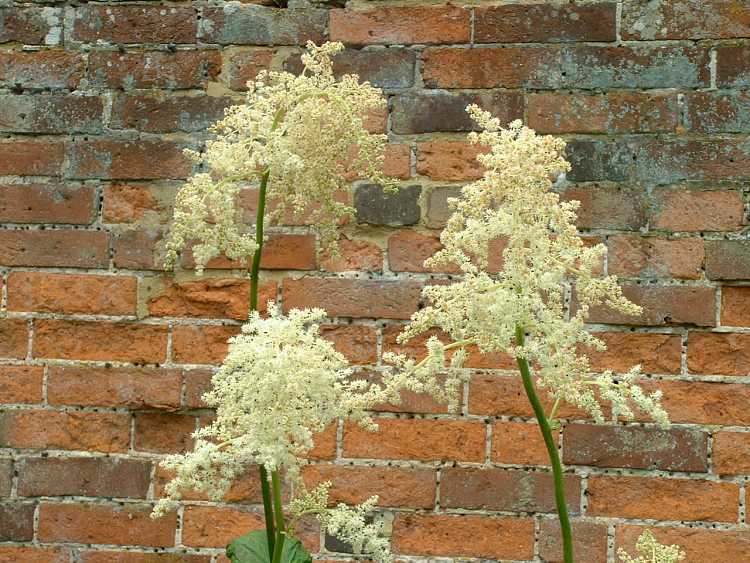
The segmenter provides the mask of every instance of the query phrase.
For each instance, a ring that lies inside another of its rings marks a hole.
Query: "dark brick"
[[[138,140],[98,139],[96,140],[80,140],[70,144],[68,156],[69,164],[67,177],[85,179],[101,178],[114,179],[156,179],[185,178],[191,174],[192,163],[183,152],[187,145],[182,142],[162,140]]]
[[[637,230],[646,225],[646,212],[647,208],[646,193],[643,188],[636,186],[624,186],[620,184],[591,184],[587,185],[568,185],[561,194],[561,200],[576,200],[581,202],[576,223],[580,228],[589,229],[597,229],[601,228],[612,229]]]
[[[95,5],[90,4],[76,7],[74,11],[73,27],[70,37],[75,41],[95,43],[100,42],[110,42],[119,44],[138,43],[195,43],[197,28],[197,13],[196,8],[158,5]]]
[[[204,8],[201,34],[203,41],[211,43],[249,45],[304,45],[308,40],[320,44],[326,40],[326,28],[328,21],[328,11],[324,9],[280,9],[255,5],[245,5],[238,3],[229,3],[220,8]]]
[[[669,471],[690,471],[703,472],[707,471],[707,433],[698,430],[673,428],[668,430],[651,428],[599,425],[570,424],[565,427],[563,457],[563,463],[604,467],[647,469]]]
[[[0,504],[0,541],[30,541],[33,537],[33,523],[35,504],[22,503],[4,503]]]
[[[99,133],[102,128],[103,103],[100,97],[57,94],[21,95],[0,95],[0,131],[27,133]]]
[[[448,204],[448,199],[459,197],[461,192],[459,187],[455,186],[438,186],[430,189],[426,199],[426,218],[425,223],[427,227],[434,228],[442,228],[452,213],[453,211]]]
[[[105,457],[47,458],[24,458],[17,462],[17,470],[19,475],[18,488],[19,496],[33,497],[38,496],[77,496],[145,498],[150,484],[151,463],[147,460],[127,459]]]
[[[400,188],[394,193],[386,193],[381,186],[374,184],[368,184],[357,187],[354,198],[354,205],[356,209],[358,222],[379,225],[386,225],[395,226],[416,224],[420,218],[419,197],[421,193],[421,186],[413,185]]]
[[[567,177],[573,181],[587,182],[594,181],[623,181],[628,179],[632,166],[632,156],[628,146],[620,141],[579,140],[570,142],[567,146],[566,153],[572,168]]]
[[[127,230],[116,234],[113,242],[114,252],[114,263],[116,267],[121,268],[164,270],[163,256],[161,250],[162,232],[155,230],[147,229],[145,230]]]
[[[664,40],[750,37],[750,7],[745,0],[702,0],[695,2],[686,2],[666,1],[654,2],[650,0],[627,0],[623,3],[622,22],[622,39],[635,40]]]
[[[55,44],[60,43],[62,18],[62,12],[61,8],[43,7],[9,7],[0,9],[0,43],[15,42],[26,44]]]
[[[391,102],[392,106],[391,115],[393,131],[398,134],[424,133],[438,131],[455,131],[460,132],[478,130],[466,111],[468,104],[476,104],[490,112],[505,125],[514,120],[523,118],[523,95],[518,91],[499,91],[476,93],[457,93],[427,90],[419,93],[411,92],[394,97]]]
[[[0,86],[11,87],[34,90],[76,88],[83,77],[85,62],[80,54],[56,49],[24,52],[14,51],[0,51]]]
[[[750,240],[714,240],[705,242],[706,254],[706,274],[709,279],[724,280],[745,280],[750,279]]]
[[[745,88],[750,86],[750,45],[725,45],[716,47],[716,56],[717,60],[716,64],[717,86],[720,88]]]
[[[688,130],[709,133],[717,133],[721,132],[740,133],[750,132],[750,94],[745,91],[706,91],[704,92],[690,92],[685,95],[686,115],[686,126]]]
[[[92,187],[80,185],[52,184],[25,184],[23,185],[0,185],[0,221],[11,223],[43,223],[88,224],[93,220],[95,211],[94,200],[95,191]]]
[[[164,133],[177,131],[188,132],[203,131],[223,117],[225,108],[239,102],[227,97],[199,96],[190,95],[165,97],[161,96],[123,95],[114,103],[112,122],[112,127],[116,129],[132,129],[152,133]]]
[[[582,562],[593,562],[606,561],[607,555],[607,525],[603,523],[586,521],[580,521],[573,519],[572,524],[574,553],[577,559]],[[539,537],[539,552],[542,560],[548,563],[563,563],[564,559],[560,526],[558,520],[545,518],[541,524],[541,533]]]

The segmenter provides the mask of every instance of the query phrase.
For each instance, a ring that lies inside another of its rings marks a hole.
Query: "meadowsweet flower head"
[[[619,380],[609,373],[591,377],[588,359],[578,351],[582,346],[602,349],[605,345],[586,330],[585,323],[592,306],[604,305],[622,313],[635,314],[641,309],[624,297],[615,277],[598,275],[607,248],[600,244],[589,247],[578,234],[575,225],[577,202],[562,202],[552,189],[553,180],[571,168],[563,157],[564,142],[554,137],[540,136],[517,120],[504,129],[496,118],[474,105],[467,110],[482,130],[469,136],[471,141],[489,148],[489,152],[476,157],[486,170],[482,178],[461,188],[461,198],[449,201],[454,211],[441,235],[442,249],[426,261],[426,265],[457,264],[464,275],[458,283],[428,286],[422,293],[430,305],[416,313],[400,338],[401,342],[436,327],[449,334],[454,341],[476,345],[483,352],[504,352],[527,359],[537,370],[540,385],[553,397],[586,409],[600,422],[604,417],[597,395],[613,404],[613,415],[632,418],[631,404],[645,411],[662,424],[668,423],[657,394],[647,395],[633,383],[638,374],[637,368]],[[504,241],[503,270],[498,275],[487,272],[491,250],[498,239]],[[423,370],[439,371],[444,361],[439,350],[428,347],[428,359],[417,365]],[[529,337],[523,346],[516,345],[516,328],[521,326]],[[573,311],[567,312],[571,286],[575,295]]]
[[[385,135],[371,134],[365,129],[365,121],[372,111],[384,108],[386,103],[379,90],[366,83],[360,83],[357,75],[345,75],[337,80],[333,74],[331,57],[343,49],[342,43],[326,43],[320,47],[308,42],[307,52],[302,57],[304,69],[299,77],[287,72],[263,71],[250,83],[246,103],[226,109],[226,116],[212,128],[217,138],[207,142],[204,152],[190,154],[203,171],[190,178],[177,194],[173,228],[167,246],[167,264],[174,264],[180,252],[192,241],[196,241],[194,255],[199,269],[211,258],[222,253],[233,259],[244,259],[256,249],[255,230],[243,223],[238,202],[239,191],[249,184],[257,184],[267,174],[267,196],[274,206],[267,216],[271,220],[278,219],[286,210],[293,213],[312,212],[311,222],[319,229],[324,245],[332,244],[336,238],[336,226],[344,216],[353,215],[353,209],[335,197],[348,186],[347,174],[357,173],[388,186],[392,185],[381,173]]]
[[[639,554],[637,557],[632,557],[622,548],[618,549],[618,557],[622,563],[676,563],[685,559],[685,554],[678,545],[663,545],[658,542],[650,530],[645,530],[638,539],[636,545],[636,549]]]

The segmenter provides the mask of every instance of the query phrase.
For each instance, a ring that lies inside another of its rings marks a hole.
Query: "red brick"
[[[123,361],[137,363],[160,363],[166,359],[167,326],[118,322],[74,321],[50,319],[36,321],[35,328],[33,355],[38,358],[49,358],[111,361]]]
[[[492,431],[491,458],[493,462],[508,464],[550,466],[549,455],[539,427],[536,423],[511,422],[499,421],[493,424]],[[555,441],[559,442],[559,433],[555,432]]]
[[[149,314],[153,316],[177,317],[230,318],[240,320],[246,320],[249,312],[249,298],[250,284],[249,280],[232,278],[208,278],[199,280],[168,285],[162,292],[148,300]],[[276,286],[274,282],[265,282],[259,289],[259,303],[264,311],[267,300],[276,298]]]
[[[171,220],[173,202],[176,191],[175,186],[167,185],[132,184],[115,184],[104,187],[102,212],[103,220],[110,223],[134,223],[143,219],[153,220],[154,217],[159,223],[165,223]]]
[[[311,235],[275,233],[270,235],[263,245],[261,261],[261,269],[272,270],[313,270],[317,268],[317,256],[315,246],[315,237]],[[252,258],[250,255],[247,260],[231,260],[222,255],[212,259],[204,266],[208,269],[231,269],[246,268]],[[185,267],[194,268],[195,264],[192,252],[185,254],[183,261]]]
[[[221,60],[219,52],[215,50],[179,50],[173,51],[131,51],[123,53],[115,51],[95,51],[90,54],[88,70],[89,80],[93,86],[102,87],[130,89],[139,88],[155,88],[178,89],[203,88],[210,81],[214,81],[220,72]]]
[[[118,407],[126,407],[132,409],[152,408],[173,410],[179,408],[182,379],[182,371],[173,369],[141,369],[131,368],[51,366],[49,370],[47,389],[48,403],[55,405],[68,405]]]
[[[652,227],[661,230],[697,232],[698,231],[735,231],[742,228],[744,221],[744,210],[741,192],[732,190],[720,190],[708,191],[690,190],[683,188],[661,188],[654,191],[655,204],[654,213],[652,217]]]
[[[305,45],[308,40],[320,44],[325,41],[325,29],[328,22],[328,11],[323,9],[303,8],[290,10],[273,7],[266,7],[239,4],[215,7],[207,7],[202,12],[204,23],[201,40],[205,42],[226,45]]]
[[[54,547],[8,546],[2,546],[0,549],[0,563],[17,563],[22,561],[24,563],[69,563],[71,556],[70,549],[62,547]]]
[[[211,388],[211,379],[213,374],[213,370],[207,369],[193,369],[183,371],[184,385],[184,399],[183,406],[187,408],[205,408],[206,406],[202,399],[202,395]]]
[[[579,228],[586,229],[610,229],[637,230],[646,225],[646,216],[645,211],[648,205],[645,199],[645,191],[638,187],[634,188],[624,187],[620,185],[594,184],[573,185],[565,189],[561,194],[561,201],[578,200],[581,204],[577,213],[578,217],[576,223]]]
[[[333,343],[337,351],[344,355],[350,363],[362,365],[367,364],[375,364],[377,360],[377,333],[372,327],[360,325],[322,325],[320,332],[321,336]]]
[[[130,416],[122,413],[62,412],[48,410],[12,410],[3,412],[0,416],[0,443],[4,447],[39,449],[88,450],[110,453],[127,451],[130,443]]]
[[[706,276],[712,280],[743,280],[750,279],[750,241],[744,240],[729,240],[724,239],[706,241]]]
[[[745,426],[750,423],[750,415],[747,411],[746,406],[750,396],[750,385],[741,383],[737,384],[730,383],[687,381],[644,381],[639,384],[649,393],[659,388],[663,392],[662,403],[670,418],[673,423],[691,423],[709,425],[730,425]]]
[[[230,47],[225,52],[225,68],[222,75],[226,84],[233,90],[242,91],[247,90],[247,82],[255,79],[261,70],[267,70],[271,69],[275,62],[283,58],[283,54],[277,49],[267,48],[239,49]]]
[[[698,480],[637,476],[590,476],[588,483],[588,514],[594,516],[612,516],[628,518],[694,521],[736,522],[738,517],[739,487],[733,483]]]
[[[593,334],[607,345],[607,350],[601,351],[587,347],[584,351],[594,369],[598,371],[612,370],[621,373],[628,372],[634,365],[641,365],[644,373],[679,374],[681,367],[681,353],[682,347],[680,335],[650,333],[610,332]]]
[[[597,323],[654,326],[680,324],[692,324],[700,326],[715,326],[715,288],[693,286],[662,286],[640,285],[623,285],[623,294],[634,303],[642,307],[643,311],[640,315],[630,316],[615,312],[603,306],[592,307],[589,321]]]
[[[108,267],[108,249],[107,233],[100,231],[66,230],[2,230],[0,234],[0,247],[4,248],[0,260],[0,264],[7,266],[61,267]]]
[[[108,42],[120,44],[135,43],[195,43],[197,28],[196,10],[190,7],[129,5],[111,6],[84,5],[75,10],[72,30],[70,38],[75,41],[93,43]]]
[[[238,333],[240,329],[238,326],[227,326],[203,325],[195,326],[181,325],[175,327],[173,333],[173,360],[178,363],[197,364],[220,364],[226,356],[228,347],[227,340]]]
[[[60,142],[47,142],[32,140],[14,140],[10,142],[0,142],[0,175],[60,176],[64,157],[64,145]]]
[[[664,277],[682,279],[700,279],[704,260],[704,251],[703,240],[698,237],[668,239],[657,237],[642,237],[638,235],[613,235],[608,238],[608,273],[622,277]]]
[[[28,347],[28,324],[25,319],[9,318],[4,318],[0,320],[0,356],[14,358],[26,358]]]
[[[0,52],[0,85],[7,87],[14,87],[28,89],[74,89],[78,87],[84,74],[84,60],[81,54],[55,49],[35,51],[6,51]]]
[[[674,131],[677,125],[678,109],[676,95],[663,93],[617,92],[596,95],[580,93],[570,94],[552,92],[531,94],[528,98],[529,126],[541,133],[633,133],[666,132]]]
[[[583,521],[573,519],[572,523],[574,554],[581,561],[605,561],[607,552],[607,526],[602,523]],[[543,519],[541,525],[541,533],[539,537],[539,550],[541,558],[548,563],[563,563],[564,559],[559,521],[555,519]]]
[[[69,504],[41,503],[38,534],[41,541],[48,542],[64,542],[152,546],[173,545],[176,523],[176,514],[171,514],[156,520],[150,519],[151,505],[135,504],[115,505],[93,504]]]
[[[470,12],[464,8],[449,5],[445,6],[384,6],[362,11],[348,10],[332,10],[330,24],[332,41],[339,41],[349,44],[363,45],[368,44],[413,44],[468,43],[470,38]]]
[[[392,467],[374,467],[323,465],[311,465],[303,469],[303,478],[307,487],[311,488],[320,483],[330,481],[333,485],[329,499],[330,503],[346,503],[351,505],[363,502],[372,495],[377,495],[379,499],[378,505],[386,507],[420,508],[431,509],[435,505],[436,475],[435,470]]]
[[[733,375],[742,376],[750,374],[750,334],[724,333],[690,332],[688,339],[688,351],[687,355],[688,367],[691,373],[717,375]]]
[[[706,91],[688,93],[685,97],[685,104],[687,111],[685,120],[687,129],[691,131],[710,133],[725,132],[750,132],[750,95],[744,91]]]
[[[655,4],[646,0],[634,0],[624,4],[622,16],[622,39],[637,40],[691,39],[748,37],[750,25],[750,7],[742,0],[706,0],[689,6],[667,2]]]
[[[35,505],[23,503],[4,504],[0,503],[0,541],[28,541],[32,540],[34,533],[34,515]]]
[[[162,231],[147,227],[142,229],[115,231],[113,243],[114,257],[114,264],[116,268],[158,270],[164,270],[164,247]]]
[[[432,256],[442,248],[438,234],[432,233],[425,234],[411,230],[399,230],[388,238],[388,250],[389,268],[395,272],[407,271],[412,272],[427,272],[436,270],[424,268],[424,261]],[[454,273],[461,271],[456,267],[446,269]]]
[[[135,418],[134,434],[135,432],[134,448],[139,451],[165,453],[181,453],[191,449],[193,445],[192,433],[196,430],[196,420],[193,416],[168,413],[136,413]]]
[[[474,39],[475,43],[506,43],[576,41],[616,41],[616,5],[612,3],[599,3],[590,5],[557,5],[533,4],[479,7],[475,10]]]
[[[231,98],[200,95],[185,95],[165,97],[160,95],[124,95],[116,100],[113,110],[113,129],[133,129],[144,132],[156,133],[185,132],[195,132],[204,131],[216,122],[224,117],[224,109],[238,102]]]
[[[378,432],[368,431],[353,423],[345,424],[343,441],[344,457],[383,459],[396,459],[430,461],[451,460],[480,462],[484,461],[485,439],[485,425],[477,421],[460,421],[415,419],[411,420],[395,419],[378,419]]]
[[[40,496],[73,496],[145,498],[150,484],[151,462],[143,460],[103,457],[81,457],[73,458],[51,457],[23,458],[17,462],[19,496],[33,497]]]
[[[707,433],[689,429],[675,429],[663,430],[651,428],[599,425],[570,424],[565,427],[563,457],[564,464],[620,468],[652,469],[667,471],[685,471],[704,472],[708,470],[707,453]]]
[[[322,269],[331,272],[356,271],[364,271],[381,272],[383,265],[383,251],[377,243],[362,239],[352,239],[343,237],[338,242],[338,255],[334,256],[330,251],[323,252],[321,263]]]
[[[750,287],[742,286],[722,286],[721,311],[721,324],[724,326],[729,326],[746,327],[750,326]]]
[[[43,398],[42,388],[43,384],[43,374],[44,368],[40,366],[8,365],[2,365],[0,368],[0,395],[3,403],[11,404],[16,403],[41,403]]]
[[[182,551],[174,552],[151,552],[115,551],[102,550],[90,551],[78,550],[77,554],[80,559],[81,563],[175,563],[178,561],[182,563],[210,563],[211,559],[210,555],[193,554],[189,554]]]
[[[91,223],[94,217],[94,190],[90,187],[84,186],[57,184],[26,184],[22,185],[6,185],[0,186],[0,221],[11,223],[46,223],[79,224],[83,225]]]
[[[486,152],[486,148],[460,141],[425,141],[417,143],[417,173],[428,177],[434,180],[447,180],[451,181],[468,180],[474,180],[482,177],[484,169],[476,160],[477,155]]]
[[[383,281],[351,279],[306,277],[299,279],[285,279],[283,289],[285,311],[295,308],[319,307],[325,310],[329,316],[400,319],[408,319],[417,308],[422,285],[418,282],[404,281]]]
[[[176,179],[188,177],[192,170],[192,163],[182,151],[187,147],[183,142],[147,140],[129,141],[108,139],[104,140],[78,141],[70,145],[68,177],[84,179],[98,178],[131,180],[142,179]]]
[[[371,410],[378,412],[425,414],[444,414],[449,412],[447,404],[437,400],[427,393],[418,393],[406,390],[401,390],[399,395],[400,397],[400,402],[394,403],[383,403],[372,406]],[[371,383],[380,384],[382,381],[382,374],[376,371],[364,370],[356,373],[353,377],[357,379],[362,379]],[[459,388],[458,399],[460,405],[462,391]]]
[[[136,313],[137,281],[134,277],[80,275],[33,272],[10,272],[7,283],[8,291],[7,306],[9,310],[18,311],[121,315],[132,315]]]
[[[394,522],[393,545],[396,552],[405,554],[461,557],[474,557],[486,559],[533,559],[534,527],[533,520],[529,518],[521,518],[434,514],[399,514]],[[466,541],[469,536],[473,541]]]
[[[337,444],[337,432],[338,424],[333,421],[327,428],[313,436],[314,447],[303,457],[308,460],[313,461],[333,460],[336,456]]]
[[[742,561],[747,555],[747,547],[750,540],[750,533],[746,530],[723,530],[707,528],[691,527],[639,526],[624,524],[617,524],[615,533],[616,547],[621,547],[631,554],[635,554],[635,544],[637,540],[646,529],[650,530],[655,536],[659,542],[665,545],[679,545],[686,557],[681,563],[704,563],[708,561],[727,562]]]
[[[441,508],[522,512],[556,512],[552,473],[530,472],[512,469],[490,468],[449,468],[442,470],[440,494]],[[580,500],[580,477],[567,474],[564,478],[564,487],[568,509],[574,513],[579,512]]]
[[[712,454],[713,466],[714,472],[720,475],[750,475],[750,433],[744,432],[719,431],[714,434]]]
[[[185,508],[182,536],[184,545],[194,547],[219,547],[223,548],[234,539],[251,531],[265,529],[263,515],[257,512],[230,507],[190,506]]]
[[[2,29],[0,29],[0,43],[16,42],[28,45],[35,44],[58,44],[61,30],[62,10],[48,7],[8,7],[0,9],[0,21],[2,21]]]
[[[103,101],[99,96],[59,94],[46,94],[24,95],[9,94],[0,96],[0,130],[9,132],[62,134],[77,133],[100,133],[102,129]]]

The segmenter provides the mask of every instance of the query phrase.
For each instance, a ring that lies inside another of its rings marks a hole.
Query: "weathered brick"
[[[14,140],[13,142],[0,142],[0,175],[61,176],[64,156],[64,145],[58,141],[48,142],[33,140]]]
[[[115,231],[113,236],[114,264],[116,268],[159,270],[165,270],[163,251],[163,233],[159,230],[148,228],[142,229]]]
[[[674,131],[677,125],[678,114],[677,95],[670,93],[613,92],[602,94],[548,92],[528,95],[529,126],[540,133],[633,133],[666,132]]]
[[[22,458],[17,462],[18,480],[18,494],[25,497],[46,496],[76,496],[145,498],[150,484],[151,463],[146,460],[127,459],[104,457],[78,457],[74,458],[52,457]]]
[[[176,514],[172,513],[154,521],[149,517],[153,505],[135,504],[120,504],[116,505],[98,504],[85,504],[51,503],[44,502],[40,506],[38,535],[42,542],[63,542],[155,546],[171,545],[174,541],[176,522]]]
[[[357,187],[354,197],[354,202],[357,213],[357,222],[378,225],[400,226],[405,225],[413,225],[419,221],[421,212],[419,205],[419,199],[421,191],[421,186],[413,185],[400,188],[396,193],[385,192],[381,186],[374,184],[366,184]]]
[[[704,0],[700,2],[650,2],[646,0],[626,0],[623,5],[622,20],[622,39],[639,40],[687,39],[750,37],[750,7],[742,0]]]
[[[8,410],[0,413],[0,446],[5,447],[39,449],[89,450],[110,453],[127,451],[130,443],[130,415],[122,413],[84,412],[61,412],[49,410]]]
[[[613,235],[607,239],[608,255],[608,273],[623,277],[697,279],[701,276],[704,259],[704,249],[703,240],[698,237],[668,239],[657,237],[642,237],[638,235]]]
[[[0,221],[10,223],[35,223],[88,224],[93,221],[95,212],[94,201],[94,188],[87,186],[68,184],[51,184],[40,184],[4,185],[0,186]]]
[[[159,140],[142,140],[134,141],[108,139],[104,140],[77,141],[71,144],[68,154],[69,166],[66,175],[71,178],[89,179],[96,178],[119,179],[171,179],[186,178],[192,172],[192,163],[183,152],[187,146],[182,142]]]
[[[561,42],[570,41],[614,41],[616,37],[616,4],[609,2],[586,5],[561,5],[533,4],[478,7],[475,11],[474,32],[474,42],[481,43]]]
[[[0,563],[15,563],[22,561],[25,563],[69,563],[71,556],[70,549],[62,547],[41,547],[4,545],[0,549]]]
[[[13,471],[13,460],[10,458],[0,458],[0,497],[5,497],[10,496],[12,487]]]
[[[343,354],[350,363],[362,365],[367,364],[375,364],[377,360],[377,333],[372,327],[360,325],[322,325],[320,328],[320,333],[322,337],[332,342],[337,351]]]
[[[598,332],[593,334],[605,343],[607,350],[600,350],[585,348],[585,354],[589,359],[593,368],[598,371],[612,370],[619,373],[624,373],[630,370],[634,365],[640,365],[645,373],[668,374],[680,374],[682,344],[680,335],[668,334],[621,332]]]
[[[188,546],[199,547],[224,547],[235,538],[251,531],[265,529],[263,515],[260,513],[235,507],[190,506],[185,509],[183,529],[183,543]]]
[[[357,45],[376,44],[414,44],[466,43],[470,38],[470,11],[456,6],[383,6],[365,10],[333,10],[330,16],[331,40]]]
[[[734,190],[714,190],[706,191],[681,188],[662,188],[654,191],[654,206],[651,222],[653,228],[663,230],[695,232],[700,231],[735,231],[742,228],[744,220],[744,210],[741,192]]]
[[[209,7],[203,10],[201,38],[204,42],[212,43],[240,45],[305,45],[308,40],[319,44],[325,41],[325,29],[328,22],[328,11],[323,9],[282,9],[237,3],[239,4],[227,4],[222,7]]]
[[[197,9],[190,7],[134,5],[82,5],[73,10],[73,26],[70,37],[74,41],[93,43],[108,42],[120,44],[137,43],[195,43],[197,30]]]
[[[605,561],[607,552],[607,526],[602,523],[576,520],[572,520],[573,542],[575,556],[581,561]],[[564,563],[563,548],[559,523],[557,519],[543,519],[541,526],[541,533],[539,537],[539,550],[541,558],[548,563]]]
[[[678,479],[638,476],[590,476],[588,483],[588,514],[595,516],[612,516],[633,518],[694,521],[701,520],[720,522],[736,522],[738,513],[739,489],[736,483],[719,482],[703,480]]]
[[[685,471],[704,472],[708,470],[707,453],[707,433],[691,429],[665,429],[603,425],[570,424],[565,427],[563,457],[563,463],[571,465],[586,465],[599,467],[630,468],[670,471]]]
[[[96,96],[57,94],[20,95],[5,94],[0,96],[0,131],[27,133],[46,133],[50,134],[69,133],[99,133],[102,128],[103,100]]]
[[[34,517],[35,505],[27,503],[0,503],[0,541],[28,541],[32,540],[34,533]]]
[[[489,468],[447,468],[442,471],[440,495],[442,507],[478,510],[492,510],[522,512],[552,512],[556,511],[552,474],[511,469]],[[580,499],[580,477],[573,475],[563,477],[567,508],[574,513],[579,511]]]
[[[421,92],[409,92],[391,98],[391,116],[393,133],[404,134],[425,133],[439,131],[452,131],[461,132],[478,130],[466,111],[468,104],[476,104],[489,111],[504,124],[523,117],[523,95],[516,91],[492,91],[476,93],[455,93],[444,91],[433,91],[428,90]]]
[[[691,423],[707,425],[730,425],[745,426],[750,423],[750,415],[747,411],[746,405],[750,397],[750,385],[741,383],[736,384],[715,382],[681,381],[642,381],[641,386],[649,393],[659,389],[663,392],[662,403],[670,418],[673,423]],[[638,414],[638,418],[644,420],[649,418]]]
[[[493,462],[507,464],[550,466],[549,456],[539,426],[535,423],[512,422],[498,421],[493,424],[492,431],[491,458]],[[555,431],[555,440],[559,442],[559,433]]]
[[[430,189],[426,195],[425,225],[430,228],[440,228],[444,227],[448,219],[454,210],[449,206],[448,199],[460,197],[460,188],[457,186],[437,186]]]
[[[750,85],[750,47],[746,44],[739,45],[722,45],[716,47],[716,80],[718,88],[742,88]]]
[[[463,557],[474,557],[486,559],[533,559],[533,520],[529,518],[519,518],[461,515],[433,514],[398,514],[393,526],[393,546],[398,553],[420,555]],[[466,541],[467,537],[471,537],[473,541]]]
[[[221,70],[221,57],[217,50],[178,50],[173,52],[167,51],[131,51],[123,53],[116,51],[94,51],[89,55],[88,78],[93,86],[125,89],[146,88],[187,89],[205,87],[208,81],[214,81]]]
[[[22,358],[26,357],[28,345],[28,324],[25,319],[9,318],[4,318],[0,320],[0,356],[8,358]]]
[[[15,88],[35,90],[48,89],[74,89],[78,87],[84,75],[85,61],[79,53],[53,49],[36,51],[6,51],[0,52],[0,85],[11,88]]]
[[[323,270],[331,272],[356,271],[362,271],[381,272],[383,267],[383,251],[377,243],[368,240],[343,237],[338,241],[338,254],[334,255],[328,250],[324,251],[321,260],[321,266]]]
[[[51,45],[60,43],[62,16],[62,10],[58,8],[46,7],[9,7],[0,9],[0,43],[18,42],[29,45],[34,44],[46,44]]]
[[[637,230],[646,225],[646,213],[647,203],[645,199],[646,194],[642,188],[625,186],[618,184],[591,184],[587,185],[570,185],[561,194],[561,200],[565,201],[576,200],[581,203],[576,223],[579,228],[588,229],[612,229]]]
[[[315,246],[315,239],[314,235],[275,233],[269,235],[263,246],[261,258],[261,269],[270,270],[314,270],[317,266],[317,254]],[[239,269],[246,268],[253,256],[249,256],[246,260],[231,260],[223,254],[212,259],[205,265],[205,269]],[[187,268],[195,268],[195,262],[191,249],[183,254],[183,266]]]
[[[173,333],[173,360],[178,363],[197,364],[217,364],[222,362],[227,352],[227,340],[239,332],[239,326],[219,326],[209,325],[197,326],[181,325],[175,327]]]
[[[724,280],[743,280],[750,279],[750,241],[744,240],[712,240],[706,242],[706,274],[709,279]]]
[[[750,132],[750,94],[744,91],[708,91],[704,92],[691,92],[685,95],[686,116],[685,120],[687,130],[706,133],[719,133],[723,132],[736,133]]]
[[[225,109],[237,102],[231,98],[200,95],[186,95],[165,97],[160,95],[123,95],[114,103],[112,118],[112,127],[116,129],[134,129],[139,131],[152,133],[187,132],[197,132],[205,130],[223,117]]]
[[[407,271],[412,272],[427,272],[436,270],[424,268],[424,261],[432,256],[442,248],[438,235],[430,233],[426,234],[411,230],[400,230],[388,238],[388,252],[389,268],[395,272]],[[438,268],[438,270],[446,269],[452,272],[460,271],[456,267],[451,268]]]
[[[303,469],[303,478],[308,489],[327,480],[334,484],[329,500],[333,503],[357,504],[363,502],[372,495],[379,495],[379,506],[430,509],[434,506],[436,491],[436,474],[434,470],[415,468],[345,466],[328,465],[311,465]]]
[[[679,545],[686,557],[681,563],[702,563],[708,561],[727,562],[740,561],[747,556],[747,546],[750,541],[750,533],[746,530],[726,530],[698,527],[639,526],[624,524],[617,524],[615,535],[617,548],[621,547],[630,553],[635,553],[635,543],[645,530],[649,529],[655,536],[659,542],[665,545]]]
[[[485,425],[479,421],[435,420],[418,419],[412,420],[390,419],[378,419],[378,432],[368,431],[355,424],[345,424],[343,443],[344,457],[387,459],[419,460],[424,461],[454,460],[479,462],[484,461]]]
[[[696,332],[689,332],[687,357],[688,368],[692,373],[718,375],[735,375],[742,376],[750,374],[750,334],[720,333]]]
[[[193,281],[170,284],[161,292],[148,300],[148,311],[151,316],[176,317],[193,317],[246,319],[249,311],[249,295],[250,285],[249,280],[232,278],[209,278]],[[261,289],[263,300],[259,299],[259,304],[263,302],[263,308],[269,298],[274,298],[276,293],[275,283],[265,283]]]
[[[728,326],[746,327],[750,326],[750,287],[744,286],[722,286],[721,305],[721,325]]]
[[[173,453],[184,452],[193,448],[192,434],[196,428],[196,420],[193,416],[170,413],[137,413],[135,417],[134,432],[134,448],[139,451],[167,453]]]
[[[52,366],[49,370],[47,386],[47,397],[50,404],[111,407],[125,407],[133,409],[153,408],[173,410],[179,408],[182,379],[182,371],[173,369],[140,369],[132,368]]]
[[[214,371],[210,369],[191,369],[183,371],[184,387],[184,395],[183,406],[189,408],[205,408],[206,406],[202,399],[202,395],[206,392],[211,389],[211,379]]]
[[[280,50],[269,48],[237,48],[229,47],[224,52],[224,70],[221,77],[231,90],[242,91],[247,90],[247,82],[255,79],[260,71],[271,69],[276,61],[281,62],[284,56]]]
[[[487,148],[461,141],[438,141],[426,141],[417,143],[417,173],[428,177],[434,180],[445,180],[454,181],[479,179],[485,170],[476,160],[477,155],[486,152]]]
[[[186,563],[211,563],[211,555],[186,553],[182,551],[172,552],[146,552],[124,551],[94,550],[82,550],[78,549],[76,553],[82,563],[174,563],[178,561]]]
[[[7,282],[8,291],[7,304],[8,310],[17,311],[45,312],[122,315],[133,315],[136,311],[136,301],[137,281],[135,277],[121,276],[101,276],[45,273],[39,272],[10,272]]]
[[[44,368],[40,366],[8,365],[2,365],[0,368],[0,395],[3,403],[41,403],[43,398],[43,374]],[[20,340],[17,346],[22,347]]]
[[[418,393],[407,390],[403,390],[399,392],[400,400],[393,403],[382,403],[372,406],[371,410],[378,412],[401,413],[432,414],[443,414],[448,413],[448,408],[446,403],[435,399],[427,393]],[[355,379],[361,379],[367,381],[372,384],[382,384],[382,374],[377,371],[364,370],[357,372],[354,376]],[[391,344],[394,334],[389,326],[384,335],[384,351],[387,346],[387,351],[395,351],[395,349]],[[460,405],[461,397],[461,392],[459,389],[459,395],[458,400]],[[389,342],[386,344],[386,338]]]
[[[166,359],[167,337],[167,326],[119,322],[85,321],[47,319],[36,321],[33,355],[38,358],[49,358],[105,361],[109,360],[139,363],[160,363]]]
[[[573,140],[566,145],[566,157],[572,167],[566,178],[575,182],[625,182],[633,176],[633,155],[632,147],[627,146],[623,141],[619,140]]]
[[[601,305],[592,308],[589,318],[590,322],[598,323],[654,326],[678,324],[692,324],[700,326],[715,326],[715,288],[700,286],[681,286],[623,285],[623,293],[630,300],[643,308],[641,315],[631,316],[616,312]]]
[[[171,220],[173,202],[177,187],[170,183],[164,184],[129,184],[115,184],[104,187],[103,194],[102,214],[104,222],[113,223],[133,223],[143,220],[165,223]]]

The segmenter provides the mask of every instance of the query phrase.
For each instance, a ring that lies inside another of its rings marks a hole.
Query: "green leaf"
[[[266,531],[254,531],[234,540],[227,546],[226,553],[228,558],[234,563],[270,563],[271,559],[268,549]],[[282,563],[312,563],[312,557],[303,546],[300,541],[294,538],[288,537],[285,540],[281,559]]]

